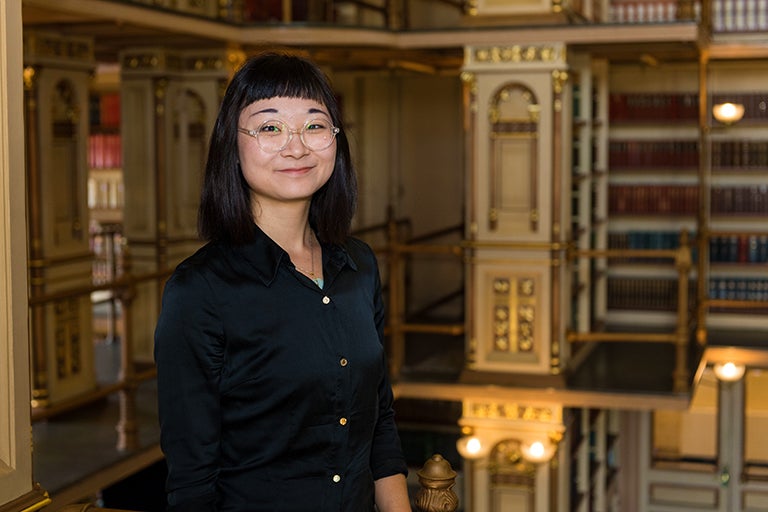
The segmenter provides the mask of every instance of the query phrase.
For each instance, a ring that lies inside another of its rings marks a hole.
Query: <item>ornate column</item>
[[[136,276],[170,269],[199,247],[196,228],[197,208],[208,141],[232,64],[226,51],[171,51],[160,48],[132,48],[121,53],[121,132],[123,151],[123,178],[125,190],[124,232],[132,254],[132,273]],[[132,302],[131,328],[134,358],[140,362],[152,362],[154,328],[163,284],[147,280],[137,285]]]
[[[563,408],[555,404],[464,399],[460,423],[464,436],[457,443],[460,454],[465,458],[466,498],[464,505],[468,510],[506,510],[512,508],[525,512],[549,511],[557,508],[553,499],[558,484],[553,479],[550,464],[564,435]]]
[[[563,320],[566,314],[566,282],[563,278],[566,235],[565,230],[569,209],[563,205],[571,190],[562,170],[569,151],[564,151],[563,86],[567,76],[564,46],[555,44],[500,47],[470,47],[465,50],[464,78],[469,91],[468,108],[470,133],[468,137],[469,175],[467,237],[473,250],[468,288],[474,297],[468,313],[470,330],[467,346],[468,367],[463,376],[465,381],[516,383],[523,380],[529,384],[534,380],[540,385],[561,386],[560,374],[565,365],[563,350]]]
[[[463,74],[466,90],[468,167],[467,240],[472,252],[468,265],[468,311],[467,366],[461,378],[466,383],[562,387],[567,357],[564,328],[571,300],[565,262],[570,216],[570,183],[569,179],[570,137],[564,104],[571,99],[566,85],[568,77],[565,46],[559,44],[466,47]],[[467,459],[467,490],[473,510],[500,510],[519,502],[521,511],[548,510],[555,483],[550,480],[549,462],[565,430],[560,405],[552,404],[465,401],[461,425],[465,432],[458,449]]]
[[[88,39],[64,37],[55,34],[27,32],[24,38],[24,69],[28,192],[29,260],[32,363],[32,405],[38,407],[69,398],[95,387],[95,372],[93,362],[91,294],[69,294],[68,290],[90,286],[92,277],[87,200],[88,104],[90,76],[95,66],[92,42]],[[45,299],[55,294],[61,297],[54,300]]]

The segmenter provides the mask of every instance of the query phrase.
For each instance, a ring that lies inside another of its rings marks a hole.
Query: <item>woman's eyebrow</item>
[[[279,113],[278,109],[270,107],[253,112],[248,115],[248,117],[252,117],[258,115],[267,113],[270,114],[277,114]],[[330,117],[329,113],[322,109],[313,107],[308,109],[307,114],[321,114],[325,116]]]

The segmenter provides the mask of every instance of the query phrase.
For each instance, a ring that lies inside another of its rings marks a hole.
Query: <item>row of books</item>
[[[608,202],[609,214],[636,214],[651,215],[688,214],[692,215],[697,212],[699,203],[699,187],[695,185],[654,185],[632,184],[615,184],[609,186]]]
[[[675,311],[678,306],[678,280],[646,278],[624,278],[614,277],[608,279],[607,290],[608,308],[614,310]],[[708,289],[709,299],[739,301],[768,302],[768,278],[715,277],[709,280]],[[696,282],[690,281],[688,294],[691,300],[695,298]]]
[[[699,187],[694,185],[610,184],[608,204],[610,214],[642,214],[646,215],[667,214],[696,214],[699,203]],[[713,187],[710,193],[710,211],[712,215],[729,216],[761,216],[768,215],[768,184],[727,187]]]
[[[768,263],[768,234],[741,234],[739,235],[720,235],[711,237],[708,244],[709,250],[709,261],[713,263],[746,263],[759,264]],[[612,232],[608,234],[608,248],[619,250],[664,250],[677,249],[680,245],[680,233],[675,231],[642,231],[632,230],[625,232]],[[653,263],[671,260],[668,258],[628,258],[619,261],[638,263]],[[695,233],[689,233],[692,257],[695,262],[697,255],[697,248],[695,244]]]
[[[607,303],[609,309],[620,310],[642,310],[665,311],[676,311],[678,303],[678,281],[670,279],[611,277],[607,282]],[[696,284],[692,281],[689,286],[689,297],[695,297]]]
[[[733,215],[760,216],[768,214],[768,185],[760,185],[725,187],[714,187],[711,191],[710,205],[712,214],[723,215]]]
[[[740,301],[768,301],[768,278],[746,278],[725,277],[721,278],[711,278],[709,282],[708,294],[711,299],[733,300]]]
[[[88,157],[88,164],[91,169],[113,169],[122,167],[122,153],[121,136],[118,134],[94,133],[89,136]]]
[[[658,92],[648,93],[613,93],[609,95],[609,118],[611,122],[648,122],[673,121],[677,122],[684,120],[695,122],[698,118],[699,101],[697,92],[678,93]],[[728,92],[712,94],[711,105],[728,102],[742,104],[744,108],[744,115],[742,120],[763,121],[768,120],[768,93],[760,91],[749,91],[745,92]],[[768,9],[768,0],[760,0],[765,2]],[[764,16],[768,19],[768,10]]]
[[[119,93],[104,93],[102,94],[94,94],[90,96],[89,103],[89,120],[91,127],[109,128],[119,128],[121,116],[120,111],[120,97]]]
[[[710,262],[731,263],[752,263],[757,264],[768,263],[768,234],[764,235],[744,235],[712,236],[709,242]]]
[[[685,140],[646,141],[636,140],[611,140],[608,147],[610,168],[614,170],[659,168],[696,169],[699,164],[699,141]],[[716,140],[711,143],[712,170],[740,170],[744,171],[757,170],[768,170],[768,140]]]
[[[689,169],[694,170],[699,167],[699,144],[697,140],[610,140],[608,146],[608,156],[610,170],[661,168]]]
[[[642,231],[632,230],[625,232],[612,232],[608,234],[608,248],[614,250],[670,250],[680,248],[680,232],[674,231]],[[672,263],[672,258],[648,258],[633,257],[629,258],[616,258],[611,261],[621,263]],[[689,233],[689,239],[691,246],[691,251],[692,257],[695,261],[698,252],[695,244],[695,233]]]
[[[613,93],[609,95],[609,118],[611,122],[634,121],[652,121],[657,122],[665,120],[689,120],[695,122],[698,118],[698,92],[688,93]]]
[[[768,140],[716,140],[712,142],[711,150],[712,164],[712,170],[768,170]]]

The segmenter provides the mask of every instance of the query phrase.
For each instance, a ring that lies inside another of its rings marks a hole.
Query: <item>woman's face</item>
[[[238,146],[239,160],[244,177],[250,187],[252,204],[263,208],[275,203],[305,202],[311,199],[312,195],[327,182],[333,171],[336,153],[335,133],[330,136],[330,142],[327,147],[321,148],[329,139],[323,138],[323,134],[333,133],[331,118],[324,105],[313,100],[299,98],[275,97],[254,102],[241,111],[239,121]],[[302,128],[304,140],[314,149],[308,148],[302,141]]]

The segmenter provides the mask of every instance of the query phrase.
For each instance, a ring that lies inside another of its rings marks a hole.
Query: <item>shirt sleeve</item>
[[[181,272],[177,271],[165,286],[161,311],[155,331],[155,358],[158,374],[157,380],[161,434],[161,444],[168,466],[167,490],[169,510],[183,511],[192,510],[203,512],[216,510],[216,484],[219,466],[220,420],[219,380],[224,350],[222,325],[213,303],[213,293],[203,277],[195,272]]]
[[[378,391],[379,401],[378,419],[375,428],[372,447],[371,468],[374,480],[397,474],[407,475],[407,466],[402,451],[401,444],[396,424],[393,406],[394,402],[386,357],[384,354],[382,364],[383,369]],[[374,262],[375,284],[374,288],[375,320],[380,339],[383,344],[384,336],[385,310],[382,297],[380,275],[375,262],[375,256],[372,255]]]

